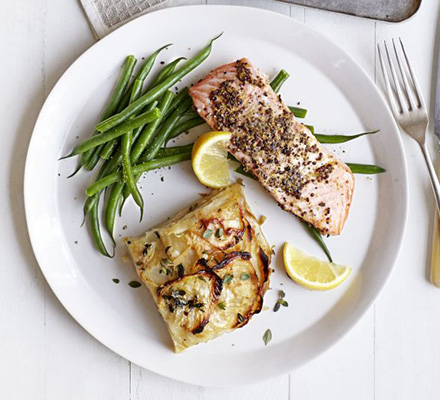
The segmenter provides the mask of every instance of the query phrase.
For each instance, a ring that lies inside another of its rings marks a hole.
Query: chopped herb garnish
[[[167,253],[171,247],[172,246],[167,246],[165,250],[165,253]]]
[[[193,299],[188,301],[188,306],[190,309],[193,308],[197,309],[202,312],[206,311],[203,308],[205,304],[202,302],[200,302],[197,295],[195,295]]]
[[[164,266],[160,268],[159,273],[160,274],[170,276],[168,275],[172,275],[172,270],[167,267],[164,267]]]
[[[215,237],[216,236],[217,238],[221,238],[223,236],[224,232],[223,228],[218,228],[216,231]]]
[[[166,258],[162,258],[160,262],[161,268],[159,272],[161,274],[172,275],[172,261]]]
[[[280,306],[288,307],[288,303],[285,299],[284,301],[285,293],[283,290],[280,290],[279,293],[279,297],[276,303],[275,304],[273,311],[276,312],[280,309]]]
[[[206,229],[203,234],[203,238],[207,239],[211,237],[213,233],[213,230],[209,229]]]
[[[263,336],[263,340],[266,346],[271,340],[272,338],[272,333],[270,329],[267,329],[264,334]]]
[[[245,281],[250,279],[252,277],[247,273],[242,273],[241,276],[241,280]]]
[[[220,309],[225,310],[226,310],[226,305],[224,301],[217,304],[217,305]]]
[[[198,274],[198,279],[202,280],[202,281],[206,282],[206,280],[203,276],[199,275]]]
[[[161,237],[158,231],[156,231],[154,232],[158,239],[162,238]]]
[[[183,277],[185,273],[185,269],[182,263],[181,263],[176,266],[176,267],[179,278],[182,278]]]
[[[245,320],[245,319],[242,314],[238,313],[237,314],[237,319],[239,323],[243,323]]]
[[[225,275],[223,279],[223,283],[226,284],[231,282],[233,278],[233,275],[229,274],[228,274],[226,275]]]
[[[177,290],[172,290],[170,294],[169,295],[165,295],[162,297],[166,300],[167,306],[170,312],[173,313],[176,308],[180,308],[190,304],[182,297],[187,293],[182,289],[175,289]]]
[[[128,283],[129,286],[133,288],[139,288],[141,285],[141,283],[137,281],[132,281]]]
[[[117,284],[121,283],[120,282],[120,280],[116,278],[112,279],[113,282]]]

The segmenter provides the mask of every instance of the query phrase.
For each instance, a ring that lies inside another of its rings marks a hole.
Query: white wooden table
[[[331,350],[301,369],[271,381],[236,389],[218,389],[202,388],[179,383],[142,369],[111,352],[88,334],[69,316],[48,287],[34,258],[27,234],[22,191],[25,155],[35,120],[46,96],[66,68],[95,41],[77,0],[17,0],[0,2],[0,222],[0,399],[161,399],[223,399],[278,399],[377,399],[440,399],[440,291],[427,282],[433,214],[433,201],[425,168],[419,149],[408,137],[403,137],[408,162],[410,189],[410,213],[404,244],[395,273],[374,306],[351,332]],[[208,3],[239,4],[266,8],[288,15],[313,27],[339,44],[359,62],[372,78],[379,77],[376,61],[376,44],[384,39],[401,36],[405,42],[428,104],[433,104],[432,78],[436,76],[433,65],[439,33],[440,1],[423,0],[421,10],[409,21],[396,26],[264,0],[222,1],[208,1]],[[201,4],[206,0],[187,2]]]

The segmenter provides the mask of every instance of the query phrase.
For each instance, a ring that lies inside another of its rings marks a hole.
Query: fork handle
[[[433,285],[440,288],[440,214],[435,209],[434,223],[432,239],[432,247],[430,275],[430,280]],[[437,165],[437,171],[440,172],[440,160]]]
[[[440,215],[440,185],[438,177],[434,166],[429,154],[426,144],[420,145],[426,163],[427,165],[433,190],[436,203],[437,210]]]

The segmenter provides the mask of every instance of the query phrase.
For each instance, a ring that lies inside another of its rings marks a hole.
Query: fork
[[[428,114],[422,94],[402,41],[399,37],[403,61],[393,38],[392,43],[400,77],[399,79],[397,72],[386,42],[384,41],[384,47],[389,69],[391,73],[393,85],[391,84],[386,66],[381,51],[381,47],[378,43],[378,53],[384,81],[390,105],[395,118],[403,130],[418,143],[422,151],[428,170],[436,202],[437,209],[440,214],[440,183],[426,145],[426,132],[428,124]]]

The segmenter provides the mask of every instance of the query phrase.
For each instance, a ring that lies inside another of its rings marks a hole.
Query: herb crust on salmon
[[[354,178],[348,166],[322,146],[306,126],[298,122],[292,113],[270,86],[268,77],[244,58],[235,62],[218,67],[190,89],[189,93],[200,116],[205,119],[212,129],[231,132],[232,136],[228,151],[242,164],[245,169],[253,174],[262,185],[277,201],[280,207],[308,222],[324,234],[336,235],[340,234],[347,218],[354,190]]]

